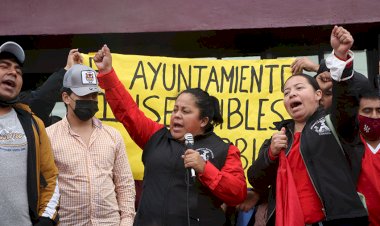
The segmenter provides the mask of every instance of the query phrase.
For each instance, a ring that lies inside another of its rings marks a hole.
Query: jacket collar
[[[275,125],[276,129],[281,130],[282,127],[284,127],[290,130],[294,130],[294,124],[295,124],[293,119],[287,119],[285,120],[272,123]],[[307,125],[315,120],[320,118],[326,114],[324,109],[321,107],[319,107],[307,121],[306,124]]]

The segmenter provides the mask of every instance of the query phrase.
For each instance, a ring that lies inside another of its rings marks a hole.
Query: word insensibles
[[[238,147],[241,152],[241,159],[245,170],[250,165],[253,158],[257,157],[258,151],[264,140],[270,137],[276,129],[272,122],[283,120],[288,117],[282,101],[283,97],[282,91],[285,81],[290,75],[290,65],[293,59],[251,60],[226,60],[192,59],[125,55],[113,54],[113,66],[119,78],[146,116],[153,120],[168,126],[177,95],[182,91],[188,88],[201,88],[218,99],[224,123],[215,128],[215,132],[227,142],[231,143]],[[97,116],[106,123],[114,126],[122,131],[127,147],[129,159],[135,159],[132,164],[132,170],[136,179],[142,178],[143,167],[141,163],[141,151],[131,140],[122,125],[116,121],[105,100],[104,95],[99,95],[99,112]]]

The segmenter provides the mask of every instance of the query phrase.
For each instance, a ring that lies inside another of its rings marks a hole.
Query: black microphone
[[[187,149],[193,149],[194,143],[194,139],[192,134],[191,133],[187,133],[184,135],[185,141],[186,150]],[[195,171],[192,167],[191,169],[191,177],[195,177],[196,176]]]

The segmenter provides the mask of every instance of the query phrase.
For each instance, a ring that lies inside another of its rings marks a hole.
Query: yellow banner
[[[152,119],[162,124],[169,125],[171,112],[173,108],[176,96],[183,90],[189,87],[193,88],[200,87],[219,99],[224,123],[215,129],[216,134],[238,147],[241,152],[242,165],[246,171],[251,164],[253,156],[256,157],[263,141],[271,136],[275,129],[273,123],[288,117],[282,101],[283,95],[281,90],[286,79],[291,75],[290,66],[293,59],[259,60],[218,60],[175,58],[129,55],[112,54],[113,66],[119,78],[145,114]],[[129,159],[135,180],[143,179],[143,165],[141,159],[142,152],[131,139],[121,123],[117,122],[110,108],[106,102],[103,94],[99,98],[99,112],[95,115],[105,123],[118,129],[124,137]],[[96,69],[95,65],[91,60],[91,55],[83,54],[86,64]]]

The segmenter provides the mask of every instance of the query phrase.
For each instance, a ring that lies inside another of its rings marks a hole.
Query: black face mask
[[[75,103],[76,103],[74,111],[75,114],[80,120],[85,121],[86,121],[92,118],[98,110],[98,103],[97,101],[89,100],[76,100]]]
[[[0,107],[7,107],[17,103],[20,102],[20,99],[18,95],[17,97],[11,100],[6,100],[8,101],[2,100],[1,96],[0,99]]]

